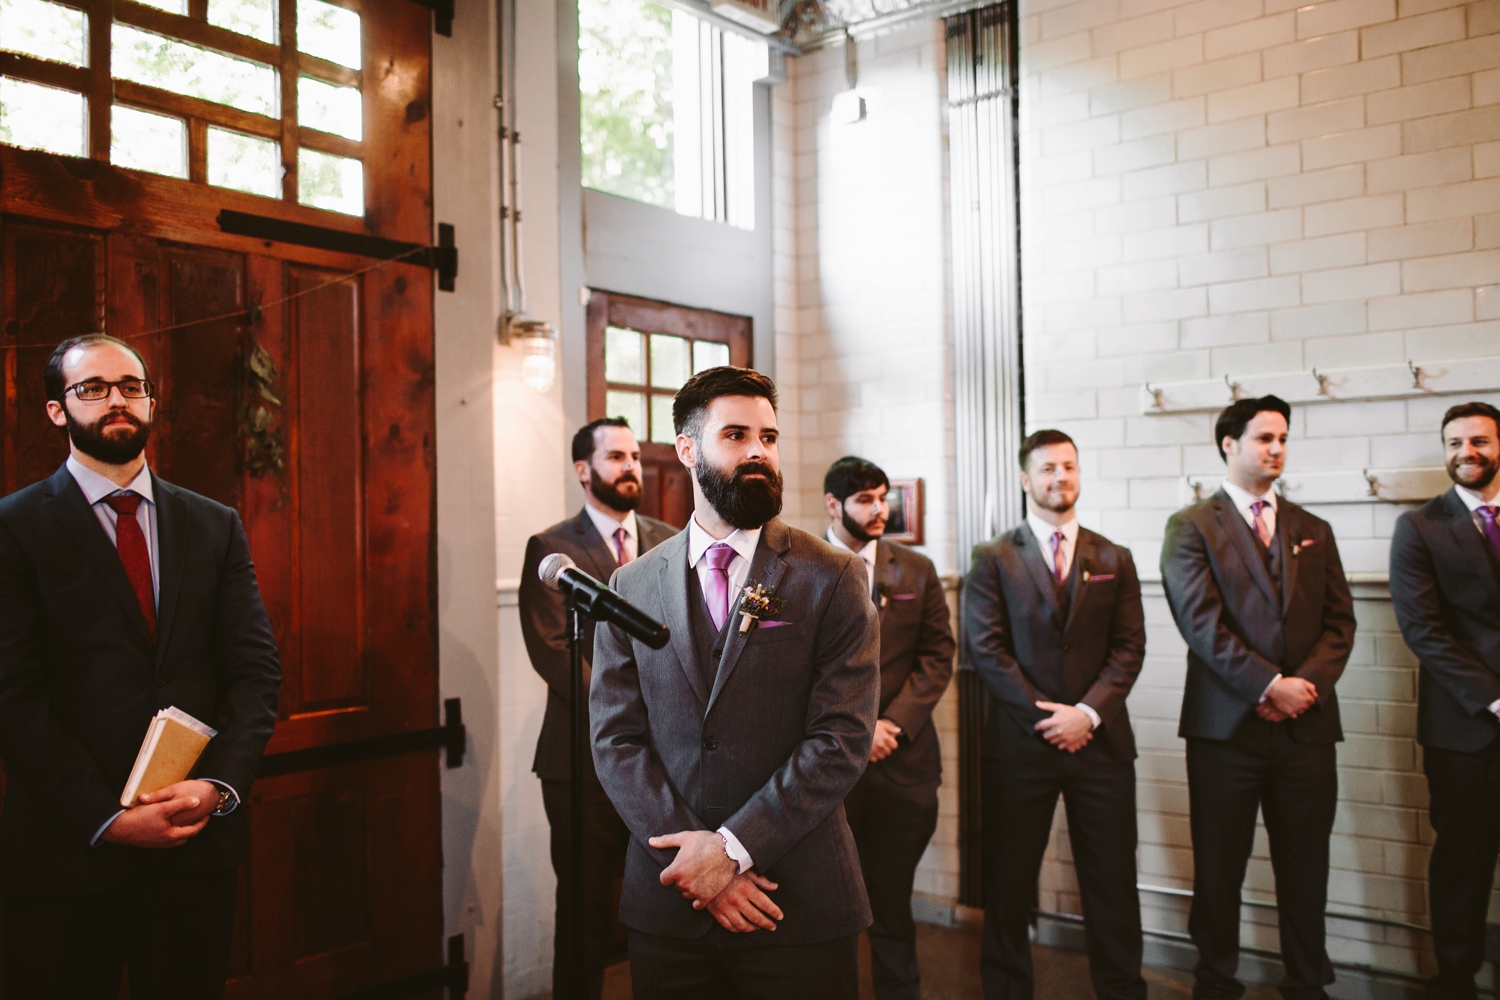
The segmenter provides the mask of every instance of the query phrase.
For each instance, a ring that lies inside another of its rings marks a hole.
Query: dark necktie
[[[103,499],[117,514],[116,529],[117,552],[143,615],[151,641],[156,642],[156,610],[151,566],[146,540],[136,515],[143,498],[132,492],[109,495]]]
[[[623,566],[634,560],[627,547],[628,533],[622,525],[614,534],[614,539],[616,544],[617,564]]]
[[[1497,507],[1493,505],[1484,505],[1477,509],[1481,519],[1483,533],[1494,555],[1500,560],[1500,525],[1497,525]]]

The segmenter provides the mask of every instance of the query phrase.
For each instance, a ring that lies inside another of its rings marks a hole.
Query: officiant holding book
[[[143,359],[126,343],[102,334],[64,340],[48,361],[44,374],[48,416],[68,434],[70,457],[51,477],[0,499],[0,754],[7,784],[0,826],[5,996],[115,999],[127,968],[132,997],[218,998],[223,992],[234,920],[238,866],[247,858],[248,792],[275,724],[280,673],[276,644],[258,589],[246,535],[236,511],[159,479],[143,456],[155,409],[155,392]],[[146,794],[128,809],[120,801],[154,716],[171,707],[217,731],[201,751],[193,777]]]

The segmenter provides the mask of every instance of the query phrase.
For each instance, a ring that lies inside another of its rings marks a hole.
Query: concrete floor
[[[983,1000],[979,980],[980,935],[977,928],[947,928],[918,923],[918,947],[923,976],[923,1000]],[[1090,1000],[1095,996],[1088,978],[1087,958],[1082,953],[1038,946],[1034,950],[1037,984],[1035,1000]],[[1151,1000],[1189,1000],[1191,993],[1191,973],[1170,969],[1149,969],[1144,972]],[[621,963],[607,970],[602,1000],[632,1000],[628,963]],[[861,938],[861,1000],[874,1000],[869,975],[868,948]],[[1279,994],[1271,988],[1250,986],[1244,1000],[1279,1000]]]

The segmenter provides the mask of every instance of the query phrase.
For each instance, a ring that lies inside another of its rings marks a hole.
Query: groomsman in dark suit
[[[573,465],[586,497],[581,512],[529,538],[521,578],[519,606],[523,636],[533,667],[548,684],[548,700],[532,768],[542,782],[544,807],[551,827],[551,859],[557,878],[554,951],[554,996],[559,1000],[583,1000],[568,996],[574,982],[558,964],[564,960],[571,891],[569,864],[571,823],[570,676],[565,595],[542,586],[537,574],[540,561],[558,551],[571,557],[580,569],[600,580],[608,580],[616,570],[677,533],[674,527],[636,513],[641,497],[640,450],[626,420],[617,417],[595,420],[579,429],[572,440]],[[585,780],[583,934],[591,997],[598,998],[602,991],[603,950],[614,928],[618,894],[612,889],[623,868],[628,832],[599,784],[588,747],[582,747]],[[585,622],[584,685],[587,691],[593,645],[593,621]]]
[[[952,679],[954,645],[946,596],[931,560],[883,537],[889,515],[889,480],[880,467],[852,455],[834,462],[825,475],[825,504],[832,520],[825,538],[837,549],[854,552],[863,562],[879,617],[881,679],[880,706],[868,768],[843,803],[858,849],[874,921],[868,931],[873,978],[877,1000],[920,1000],[920,980],[911,899],[915,870],[936,828],[942,752],[930,714]]]
[[[1031,509],[1026,521],[975,549],[964,598],[965,633],[971,660],[991,697],[983,737],[983,859],[986,905],[981,974],[986,1000],[1030,1000],[1034,982],[1028,930],[1040,866],[1047,847],[1058,795],[1063,797],[1081,897],[1092,983],[1100,1000],[1145,1000],[1148,991],[1141,975],[1142,935],[1136,879],[1135,743],[1125,700],[1141,668],[1146,641],[1139,581],[1130,551],[1079,525],[1074,508],[1081,487],[1077,453],[1073,440],[1058,430],[1040,430],[1023,441],[1019,457]]]
[[[1487,403],[1473,402],[1451,407],[1443,417],[1441,432],[1452,489],[1399,518],[1390,553],[1390,590],[1403,637],[1420,661],[1418,731],[1430,793],[1430,820],[1436,834],[1429,865],[1429,889],[1437,972],[1426,990],[1431,1000],[1472,1000],[1477,996],[1474,978],[1485,958],[1486,919],[1500,841],[1500,651],[1500,476],[1500,410]]]
[[[1194,998],[1238,998],[1245,992],[1238,979],[1240,895],[1259,810],[1264,819],[1275,873],[1285,1000],[1321,1000],[1334,977],[1324,943],[1330,836],[1337,797],[1335,744],[1343,739],[1334,685],[1344,670],[1355,632],[1352,601],[1330,525],[1273,492],[1285,461],[1290,405],[1275,396],[1235,401],[1217,420],[1214,437],[1227,469],[1224,487],[1211,497],[1175,513],[1168,521],[1161,559],[1165,592],[1189,653],[1179,735],[1185,738],[1196,880],[1188,928],[1199,951]]]

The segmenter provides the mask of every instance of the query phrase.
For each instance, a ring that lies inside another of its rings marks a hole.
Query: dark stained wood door
[[[717,364],[752,366],[752,320],[747,317],[677,305],[594,289],[587,305],[588,365],[588,419],[626,415],[641,445],[643,486],[640,512],[683,529],[693,509],[691,481],[676,455],[670,417],[670,399],[688,375]]]
[[[0,489],[8,493],[53,473],[66,454],[64,437],[45,417],[41,370],[54,345],[67,337],[100,329],[129,341],[147,358],[159,387],[159,410],[147,458],[161,477],[235,507],[245,522],[261,588],[279,642],[284,673],[277,730],[268,752],[278,754],[438,725],[435,587],[433,332],[432,277],[427,269],[223,234],[214,222],[221,208],[430,244],[429,11],[410,3],[368,4],[339,0],[364,16],[365,66],[380,68],[380,87],[368,87],[364,141],[366,212],[363,219],[116,167],[109,163],[0,145],[0,347],[5,392],[0,412]],[[339,997],[443,965],[439,753],[424,751],[261,779],[251,791],[251,858],[244,867],[228,998]]]

